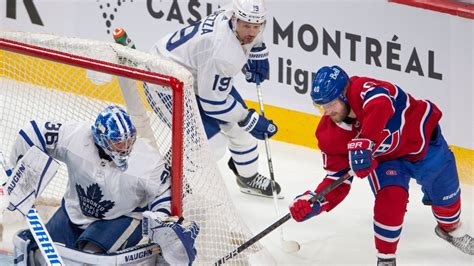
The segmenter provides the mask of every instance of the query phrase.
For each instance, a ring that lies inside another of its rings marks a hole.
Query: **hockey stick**
[[[26,219],[29,229],[33,236],[48,266],[49,265],[64,265],[64,264],[47,230],[45,225],[41,219],[37,211],[34,206],[26,214],[22,214],[26,217]],[[13,172],[13,169],[7,162],[2,152],[0,152],[0,162],[6,174],[10,177]]]
[[[291,214],[287,212],[287,214],[247,241],[231,252],[214,263],[214,266],[222,265],[227,261],[236,256],[252,245],[286,222],[291,219]],[[319,200],[323,197],[328,193],[337,187],[352,176],[348,173],[338,179],[334,182],[329,185],[324,189],[309,200],[311,204]]]
[[[273,199],[276,212],[276,216],[279,217],[280,215],[278,205],[278,197],[276,189],[275,179],[271,154],[270,147],[267,134],[264,135],[265,139],[264,140],[265,144],[267,159],[271,181],[272,191],[273,195]],[[299,251],[300,246],[298,242],[291,240],[285,240],[284,237],[283,229],[281,226],[280,231],[280,240],[282,247],[283,251],[291,253]],[[261,115],[264,116],[264,108],[260,82],[259,76],[257,74],[256,79],[256,86],[259,105]]]

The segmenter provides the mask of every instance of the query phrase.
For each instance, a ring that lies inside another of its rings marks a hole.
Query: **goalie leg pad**
[[[374,231],[375,245],[379,253],[384,254],[395,254],[401,233],[403,221],[408,201],[408,193],[404,188],[396,186],[388,186],[379,191],[376,197],[374,209]]]
[[[69,248],[62,246],[58,246],[58,250],[64,261],[65,265],[131,265],[163,265],[161,264],[156,264],[160,253],[160,248],[155,244],[144,244],[146,245],[135,246],[119,252],[108,254],[93,254],[78,250]]]
[[[32,235],[29,230],[20,230],[13,236],[14,252],[14,265],[34,265],[34,250],[38,248],[37,244],[36,244]]]

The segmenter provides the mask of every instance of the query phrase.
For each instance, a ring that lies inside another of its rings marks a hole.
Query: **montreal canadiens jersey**
[[[355,114],[360,128],[360,133],[359,138],[366,138],[372,140],[376,145],[376,149],[374,155],[377,161],[385,161],[403,157],[405,160],[416,161],[424,157],[426,153],[429,143],[431,134],[441,118],[442,114],[436,105],[427,100],[417,100],[397,86],[387,82],[365,77],[351,77],[351,82],[346,95],[348,102]]]
[[[323,165],[328,174],[314,191],[319,192],[340,177],[341,173],[346,173],[350,169],[347,146],[348,142],[354,138],[367,138],[375,142],[377,148],[375,154],[377,161],[384,161],[403,157],[404,159],[414,161],[421,159],[425,154],[429,144],[430,136],[442,115],[440,110],[431,102],[424,100],[417,100],[393,84],[368,78],[356,77],[351,77],[351,82],[346,95],[349,104],[356,115],[356,119],[350,122],[334,123],[329,116],[324,115],[319,122],[315,135],[318,140],[318,145],[322,153]],[[324,210],[329,211],[338,205],[349,193],[352,179],[345,181],[342,185],[328,193],[325,197],[328,203]]]
[[[244,119],[248,112],[233,96],[229,94],[233,86],[233,79],[241,70],[248,59],[249,52],[253,44],[241,45],[234,32],[231,24],[232,11],[220,10],[204,18],[196,23],[164,37],[153,46],[151,53],[158,54],[182,65],[192,73],[194,80],[194,89],[201,107],[206,115],[227,122],[238,122]],[[254,42],[261,42],[261,32]]]
[[[64,198],[64,205],[67,213],[73,223],[84,227],[93,222],[100,219],[110,220],[124,215],[137,218],[141,217],[140,213],[146,210],[162,212],[166,215],[170,215],[170,170],[164,162],[161,155],[145,140],[138,138],[134,145],[128,161],[128,168],[123,172],[111,161],[101,158],[92,137],[90,124],[73,122],[63,123],[31,121],[25,128],[20,131],[11,156],[13,163],[33,145],[37,146],[48,154],[66,165],[68,172],[68,183]]]
[[[350,168],[348,157],[347,143],[357,136],[357,128],[350,124],[344,122],[338,123],[333,122],[329,116],[323,115],[316,130],[316,137],[318,141],[318,145],[321,151],[324,169],[328,171],[328,173],[333,173],[341,171],[341,170]]]

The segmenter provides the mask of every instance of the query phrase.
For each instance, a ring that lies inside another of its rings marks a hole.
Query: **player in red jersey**
[[[351,173],[361,178],[367,177],[375,197],[374,216],[374,227],[375,243],[378,253],[378,265],[395,265],[395,256],[408,200],[409,180],[413,177],[420,186],[424,194],[423,203],[431,206],[437,224],[435,231],[438,236],[446,240],[467,254],[474,255],[474,239],[466,233],[468,228],[460,222],[461,205],[459,180],[454,156],[443,137],[438,123],[442,115],[436,105],[426,100],[417,100],[397,86],[391,83],[371,78],[354,76],[349,78],[345,71],[337,66],[328,67],[324,66],[317,72],[313,81],[311,96],[314,104],[325,111],[316,131],[316,135],[323,157],[324,167],[328,174],[314,191],[308,191],[296,198],[290,206],[292,217],[297,221],[303,221],[324,211],[329,211],[339,204],[349,193],[352,178],[330,192],[321,200],[311,205],[308,200],[341,176]]]

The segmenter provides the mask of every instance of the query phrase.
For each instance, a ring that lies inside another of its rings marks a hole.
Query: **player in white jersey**
[[[66,164],[68,172],[68,186],[60,207],[46,225],[53,241],[58,242],[68,248],[93,253],[109,254],[137,245],[142,238],[142,217],[149,219],[143,225],[143,230],[152,232],[151,241],[160,245],[165,259],[171,264],[191,264],[196,254],[194,242],[199,230],[198,226],[193,222],[186,225],[171,216],[170,207],[171,194],[170,169],[158,151],[145,139],[137,137],[137,131],[128,114],[119,106],[110,106],[100,113],[93,125],[80,122],[48,122],[32,121],[20,131],[10,158],[12,162],[17,162],[33,145],[39,147],[43,152]],[[33,249],[35,244],[30,232],[26,230],[17,235],[28,244],[28,250]],[[173,227],[174,235],[167,232]]]
[[[267,50],[262,40],[262,36],[265,25],[266,6],[263,0],[233,0],[233,7],[228,10],[220,10],[187,27],[166,36],[158,41],[153,47],[151,53],[159,54],[180,64],[189,70],[193,74],[195,91],[201,116],[207,136],[216,159],[220,159],[224,154],[227,145],[232,157],[229,161],[229,166],[237,176],[237,182],[242,192],[257,195],[271,197],[272,192],[270,179],[258,173],[258,158],[257,139],[263,140],[266,135],[271,138],[278,130],[274,123],[252,109],[248,109],[241,96],[233,85],[233,79],[242,69],[248,82],[259,83],[268,78],[269,68]],[[165,97],[150,93],[149,97],[162,98],[157,100],[166,101]],[[277,194],[281,190],[279,184],[276,184]]]

